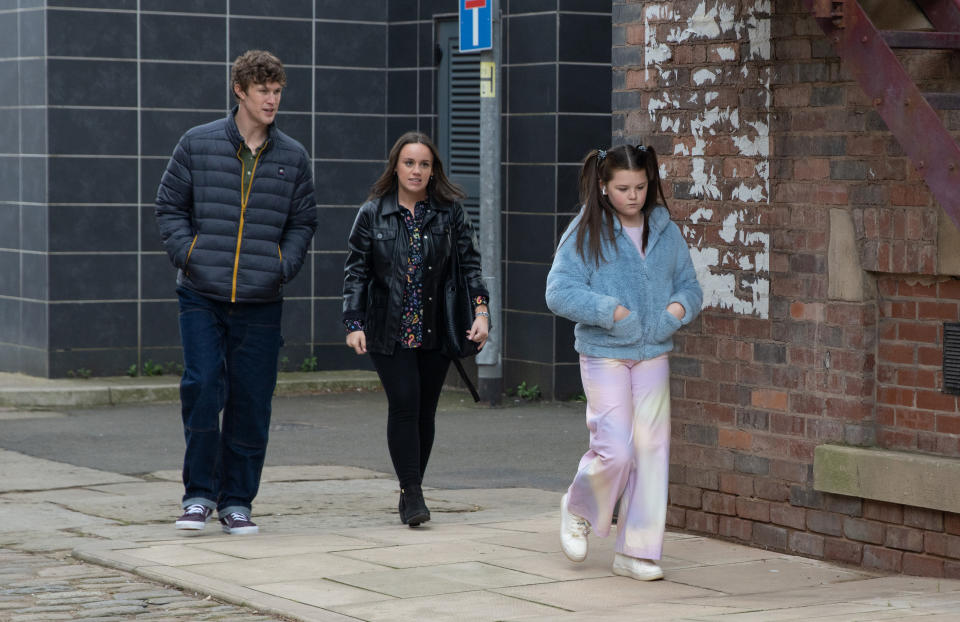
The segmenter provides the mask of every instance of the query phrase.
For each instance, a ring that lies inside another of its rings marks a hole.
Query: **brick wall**
[[[945,217],[860,87],[848,77],[825,36],[799,0],[773,3],[743,0],[716,4],[677,0],[669,3],[614,1],[614,142],[651,143],[660,152],[670,210],[689,241],[708,305],[695,323],[681,333],[672,359],[673,429],[668,520],[671,527],[730,538],[781,551],[893,571],[934,576],[960,577],[960,515],[817,492],[813,486],[814,447],[824,443],[916,450],[954,457],[960,455],[960,418],[955,397],[941,393],[942,321],[958,321],[960,280],[938,274],[938,231]],[[831,285],[832,272],[851,268],[831,261],[831,231],[837,213],[852,222],[854,252],[843,261],[864,277],[857,295],[837,295]],[[906,60],[925,80],[944,81],[944,57],[913,54]],[[946,120],[960,130],[960,116],[950,112]]]
[[[877,386],[877,402],[878,444],[884,448],[915,450],[960,458],[960,413],[957,396],[943,393],[943,322],[960,322],[960,282],[956,279],[905,279],[895,274],[879,279],[879,332]]]

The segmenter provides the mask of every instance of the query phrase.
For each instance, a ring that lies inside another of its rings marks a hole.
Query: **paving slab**
[[[777,591],[766,590],[764,583],[755,583],[753,593],[729,594],[697,599],[699,603],[723,606],[740,606],[757,610],[770,609],[800,608],[813,605],[846,602],[868,602],[875,600],[881,604],[888,604],[900,600],[912,603],[922,603],[948,593],[956,596],[960,588],[960,581],[944,579],[904,576],[875,576],[865,579],[799,588],[788,587]]]
[[[778,558],[680,569],[671,572],[671,580],[728,594],[754,594],[760,592],[778,592],[803,586],[814,586],[860,580],[868,577],[869,574],[801,558]]]
[[[493,590],[499,593],[571,611],[580,611],[596,608],[596,603],[603,603],[604,608],[616,608],[629,605],[698,597],[716,593],[711,590],[686,585],[671,581],[639,582],[629,578],[617,576],[547,583],[546,584],[504,588]]]
[[[628,622],[651,621],[661,622],[680,621],[688,622],[698,619],[697,616],[718,614],[722,615],[736,612],[739,610],[713,606],[693,604],[686,602],[669,602],[665,603],[647,603],[640,605],[631,605],[605,609],[597,608],[571,612],[556,611],[547,615],[523,616],[506,619],[502,622]]]
[[[147,578],[167,584],[209,595],[218,599],[263,612],[306,622],[356,622],[355,618],[345,617],[327,609],[322,609],[241,586],[234,582],[196,574],[185,569],[163,566],[145,566],[137,569],[137,573]]]
[[[395,600],[393,596],[344,584],[330,579],[313,579],[309,580],[271,583],[250,586],[251,589],[315,607],[322,608],[334,606]]]
[[[496,588],[510,586],[542,583],[550,581],[546,578],[478,562],[466,562],[376,571],[332,577],[336,580],[345,584],[401,598],[407,598]]]
[[[592,551],[584,562],[574,564],[569,561],[562,552],[556,551],[552,553],[529,555],[500,559],[488,562],[494,565],[548,578],[555,581],[573,581],[612,576],[612,552],[607,556],[596,554]]]
[[[24,534],[31,534],[36,537],[42,532],[59,532],[70,529],[79,529],[113,522],[102,518],[68,510],[54,503],[28,503],[12,502],[0,499],[0,514],[3,518],[0,522],[0,533],[7,532],[14,532]]]
[[[501,532],[484,524],[446,523],[440,520],[432,520],[415,529],[403,528],[394,517],[389,523],[378,527],[341,529],[334,532],[352,538],[358,538],[384,546],[415,545],[450,541],[479,540]]]
[[[360,549],[379,546],[376,543],[362,539],[329,533],[283,536],[267,536],[247,539],[227,538],[211,542],[198,542],[191,548],[211,551],[243,559],[254,559],[320,552],[331,552]]]
[[[142,560],[141,565],[189,566],[203,564],[230,563],[236,561],[236,557],[185,544],[171,544],[167,545],[156,545],[139,548],[131,548],[124,551],[130,558]]]
[[[36,458],[8,450],[0,450],[0,472],[4,473],[0,481],[0,493],[15,491],[48,490],[109,483],[138,481],[127,476]],[[37,476],[42,473],[42,477]]]
[[[415,619],[419,622],[447,622],[454,620],[461,622],[487,622],[534,615],[554,615],[560,611],[551,607],[484,591],[477,591],[443,595],[355,605],[335,606],[333,609],[357,619],[373,622],[404,622]]]
[[[328,553],[310,553],[278,557],[251,559],[239,559],[235,558],[228,562],[181,566],[193,573],[236,583],[245,586],[280,581],[288,581],[313,578],[317,579],[382,570],[383,566]]]
[[[700,566],[704,566],[773,559],[790,559],[789,555],[757,548],[744,546],[730,542],[704,537],[697,537],[689,536],[682,538],[665,538],[663,550],[663,554],[673,559],[676,563],[674,567],[679,568],[683,562]]]
[[[515,532],[501,532],[497,534],[493,534],[488,538],[477,540],[481,543],[491,544],[518,549],[529,552],[550,553],[556,551],[559,538],[558,533],[552,532],[519,533]],[[595,544],[596,539],[589,544]]]
[[[437,542],[339,552],[341,556],[374,563],[393,568],[410,568],[420,566],[430,566],[460,562],[501,560],[506,558],[523,556],[528,553],[520,549],[473,541],[453,540]]]

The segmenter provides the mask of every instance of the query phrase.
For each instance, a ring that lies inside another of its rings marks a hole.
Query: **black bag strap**
[[[470,392],[475,402],[480,402],[480,397],[477,390],[471,381],[462,364],[459,359],[453,358],[452,360],[456,368],[458,373]]]
[[[451,255],[450,264],[451,275],[455,278],[459,278],[459,251],[453,236],[453,229],[454,223],[450,222],[448,229],[448,238],[450,242]],[[451,360],[455,366],[459,375],[466,386],[475,402],[480,402],[480,397],[478,392],[458,357],[453,357]]]

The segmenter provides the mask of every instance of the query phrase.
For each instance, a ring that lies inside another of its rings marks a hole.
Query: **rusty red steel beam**
[[[935,112],[858,3],[853,0],[844,1],[842,18],[815,18],[820,26],[833,43],[848,70],[872,100],[876,109],[926,183],[936,200],[958,228],[960,228],[960,149]],[[813,11],[816,0],[803,0],[808,10]]]
[[[916,0],[917,4],[937,30],[947,32],[955,32],[960,31],[960,0]]]

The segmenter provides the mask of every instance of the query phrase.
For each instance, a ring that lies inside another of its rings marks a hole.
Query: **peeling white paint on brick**
[[[736,52],[734,48],[729,46],[724,46],[716,49],[716,52],[720,59],[726,61],[734,60],[736,57]]]
[[[744,209],[720,210],[700,208],[689,218],[692,224],[701,227],[721,218],[719,235],[725,246],[707,247],[699,228],[684,226],[684,233],[693,247],[694,263],[705,294],[705,305],[731,309],[737,313],[768,317],[770,235],[752,229],[759,225],[764,207],[770,200],[769,160],[770,148],[771,67],[759,64],[771,60],[771,0],[740,1],[704,0],[690,13],[681,14],[668,3],[649,3],[645,9],[645,68],[656,71],[666,85],[677,77],[676,68],[662,66],[673,57],[669,45],[713,41],[723,43],[714,49],[716,56],[705,66],[691,68],[691,82],[696,89],[686,105],[702,103],[692,111],[683,111],[671,90],[650,99],[647,112],[662,130],[678,136],[672,153],[691,157],[691,196],[742,205]],[[700,90],[707,86],[721,83],[724,73],[715,63],[737,60],[737,47],[729,43],[731,33],[735,33],[745,51],[739,73],[744,92],[760,104],[761,110],[752,110],[743,118],[738,107],[717,107],[720,92]],[[736,148],[738,157],[752,159],[755,175],[739,179],[737,184],[724,183],[716,158],[706,156],[718,136],[728,137]],[[664,41],[659,41],[657,26],[665,23],[673,22]]]
[[[666,108],[668,104],[668,102],[651,97],[648,103],[648,110],[652,119],[655,117],[655,111]]]
[[[649,79],[649,67],[654,64],[660,74],[660,65],[671,58],[672,54],[670,47],[665,43],[656,42],[656,27],[650,28],[650,21],[674,20],[678,17],[669,4],[650,4],[645,7],[644,18],[645,36],[644,55],[645,79]]]
[[[769,272],[769,247],[770,239],[768,233],[760,232],[750,232],[745,235],[743,241],[745,246],[751,246],[755,244],[759,244],[760,248],[764,249],[763,252],[758,252],[754,255],[756,263],[756,270]]]
[[[700,69],[695,71],[692,77],[693,81],[697,86],[701,86],[708,81],[712,83],[718,80],[720,72],[719,70],[704,69]]]
[[[750,186],[744,183],[742,183],[732,191],[732,198],[747,202],[760,202],[765,200],[767,195],[765,186]]]
[[[671,119],[665,115],[661,117],[661,131],[665,131],[669,130],[675,133],[679,132],[680,126],[682,120],[678,118]]]
[[[713,210],[709,209],[710,208],[701,207],[689,217],[692,224],[697,224],[701,219],[705,219],[706,221],[710,221],[713,215]]]
[[[686,27],[676,35],[671,33],[672,38],[668,38],[668,41],[681,42],[691,38],[698,38],[715,39],[723,34],[731,31],[735,26],[735,7],[726,5],[721,2],[713,4],[711,8],[707,9],[707,3],[705,2],[699,5],[692,16],[688,19]]]
[[[743,212],[737,211],[727,215],[723,222],[723,225],[719,233],[720,237],[729,244],[732,244],[736,238],[738,233],[737,222],[743,220]]]
[[[693,185],[691,189],[691,193],[701,196],[705,196],[712,199],[720,199],[721,195],[715,170],[712,166],[709,171],[705,170],[705,160],[698,158],[693,161],[693,169],[692,173],[693,181]]]

